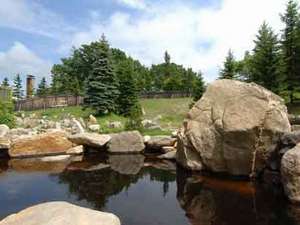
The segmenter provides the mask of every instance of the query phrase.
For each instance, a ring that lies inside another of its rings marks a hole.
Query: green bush
[[[131,130],[135,130],[142,131],[143,127],[142,126],[142,113],[141,106],[138,104],[137,104],[132,107],[128,116],[128,119],[125,125],[125,129],[130,131]]]
[[[7,101],[0,100],[0,124],[5,124],[11,128],[13,128],[15,125],[14,106],[12,100],[5,100]]]

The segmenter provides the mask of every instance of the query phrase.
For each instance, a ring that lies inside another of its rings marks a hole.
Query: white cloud
[[[153,4],[144,10],[143,14],[137,18],[127,13],[115,12],[106,22],[93,21],[87,30],[75,33],[71,39],[71,43],[64,43],[63,48],[72,45],[78,46],[83,43],[87,43],[98,39],[103,32],[107,35],[109,40],[113,46],[123,49],[132,56],[138,58],[144,63],[148,65],[162,61],[163,53],[166,49],[170,52],[174,62],[179,63],[197,70],[203,70],[206,81],[211,81],[217,77],[218,70],[222,63],[230,47],[239,59],[246,50],[251,50],[253,47],[253,41],[259,27],[265,19],[276,31],[280,30],[281,24],[279,14],[285,10],[285,6],[286,0],[223,0],[222,4],[218,7],[205,8],[185,5],[176,0],[176,4],[169,5]],[[141,1],[119,0],[133,5]]]
[[[117,2],[118,2],[132,8],[140,9],[144,9],[146,6],[145,2],[142,0],[117,0]]]
[[[11,81],[15,75],[15,74],[19,73],[23,75],[30,74],[35,75],[38,81],[42,76],[48,76],[49,78],[49,73],[51,69],[51,62],[46,61],[42,59],[20,42],[15,42],[13,46],[5,52],[0,52],[0,64],[1,78],[8,77]]]
[[[54,39],[61,40],[69,32],[74,31],[74,28],[66,23],[62,17],[52,11],[46,9],[36,2],[34,2],[27,0],[1,0],[0,13],[0,27],[5,27],[14,29],[29,33],[36,34],[48,37]]]

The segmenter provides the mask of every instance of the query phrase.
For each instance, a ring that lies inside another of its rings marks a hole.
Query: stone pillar
[[[32,75],[27,75],[26,91],[26,98],[31,98],[33,97],[34,85],[35,77]]]

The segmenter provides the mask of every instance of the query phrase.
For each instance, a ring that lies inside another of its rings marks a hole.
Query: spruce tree
[[[37,96],[42,97],[46,96],[48,93],[48,89],[46,79],[44,76],[41,80],[40,85],[39,83],[38,88],[36,94],[37,92]]]
[[[205,91],[205,84],[203,80],[202,74],[203,73],[199,72],[196,78],[194,90],[193,88],[193,101],[196,102],[200,99]]]
[[[299,38],[300,36],[299,19],[298,6],[297,2],[293,0],[289,0],[287,6],[286,11],[281,17],[282,21],[285,25],[282,36],[282,54],[283,66],[282,70],[286,78],[287,88],[289,92],[290,102],[293,103],[294,101],[294,93],[299,86],[300,80],[300,42]]]
[[[279,54],[279,43],[277,37],[274,33],[272,29],[264,22],[260,28],[257,37],[256,35],[255,46],[253,51],[253,55],[250,61],[251,66],[250,73],[250,80],[257,83],[274,92],[277,93],[279,92],[280,78],[280,74],[279,65],[280,61]]]
[[[18,98],[18,100],[23,98],[24,94],[23,96],[22,83],[22,82],[21,78],[19,74],[18,73],[14,79],[13,84],[13,95],[17,100]]]
[[[234,79],[236,74],[236,62],[232,51],[230,49],[224,63],[223,68],[220,72],[219,80],[220,79]]]
[[[126,116],[129,116],[130,112],[131,112],[132,108],[139,104],[138,99],[138,93],[137,88],[136,81],[133,76],[134,72],[133,64],[129,61],[125,61],[121,62],[120,66],[121,70],[119,72],[118,70],[119,88],[119,95],[117,99],[117,103],[118,109],[119,114]]]
[[[2,83],[2,86],[5,87],[9,87],[9,81],[7,77],[5,77]]]
[[[84,105],[95,110],[98,115],[114,112],[116,109],[115,104],[118,93],[117,84],[115,74],[113,69],[113,65],[111,57],[111,51],[108,42],[103,34],[98,47],[96,50],[91,53],[94,60],[86,85],[86,90],[84,100]]]

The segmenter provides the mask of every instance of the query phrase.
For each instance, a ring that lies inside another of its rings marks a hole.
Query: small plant
[[[125,129],[128,130],[135,130],[142,131],[143,128],[142,123],[142,110],[140,105],[138,104],[137,104],[132,107],[128,116],[128,119],[125,125]]]
[[[5,124],[11,128],[15,126],[15,117],[13,111],[13,103],[10,96],[9,98],[8,98],[8,99],[4,101],[5,100],[0,100],[0,124]]]

